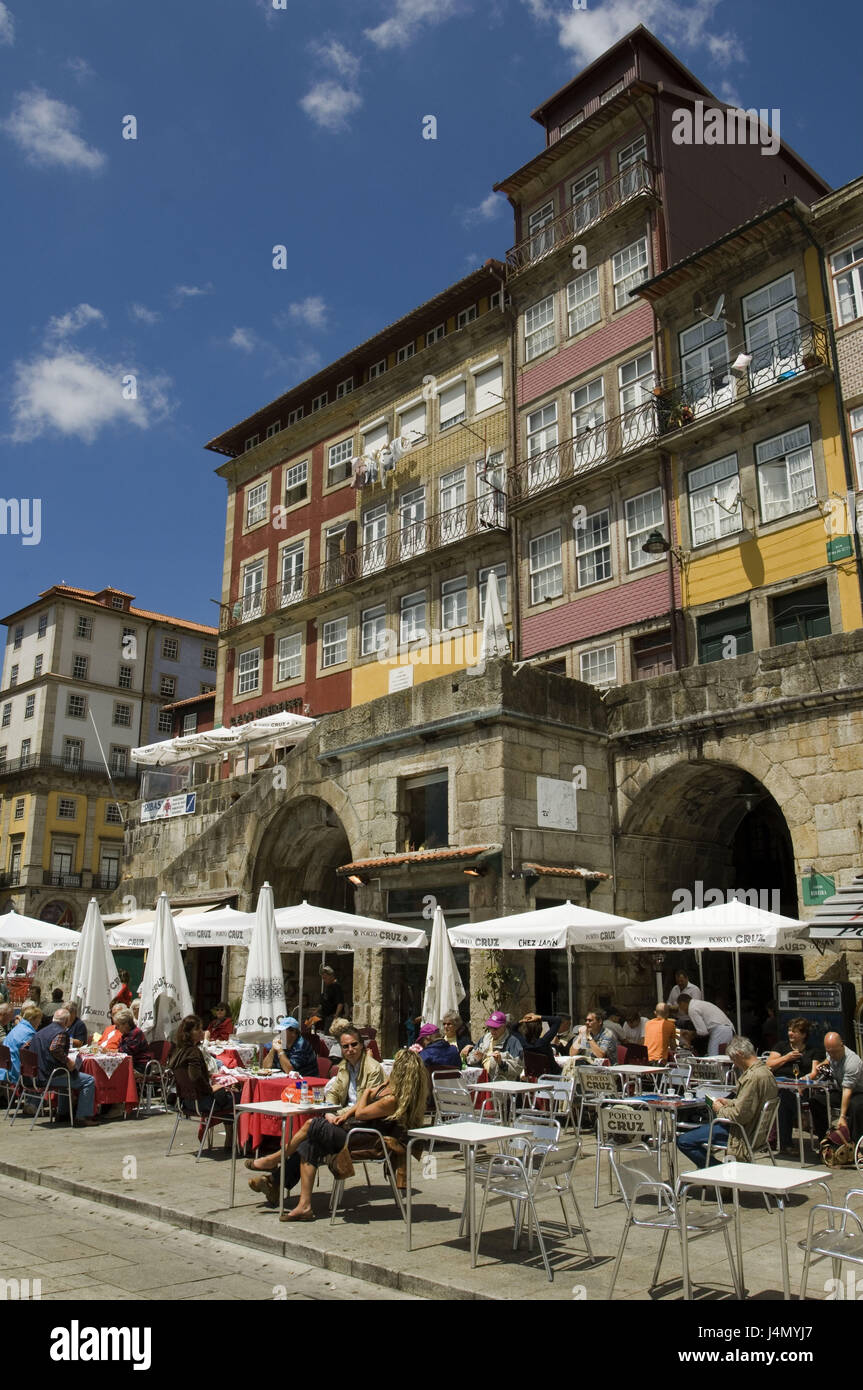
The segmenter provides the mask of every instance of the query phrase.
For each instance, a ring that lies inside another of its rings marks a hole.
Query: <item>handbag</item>
[[[850,1139],[850,1133],[846,1124],[842,1123],[831,1131],[821,1140],[820,1148],[821,1159],[825,1166],[835,1168],[854,1166],[854,1147]]]

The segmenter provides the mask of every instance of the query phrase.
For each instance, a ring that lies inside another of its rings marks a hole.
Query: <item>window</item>
[[[202,651],[201,667],[207,669],[216,669],[217,665],[217,657],[218,653],[216,647],[204,647]]]
[[[632,655],[633,677],[637,680],[646,679],[668,673],[673,669],[670,630],[665,629],[632,639]]]
[[[441,431],[450,428],[465,418],[466,410],[466,382],[463,379],[441,389],[438,396],[439,406],[439,427]]]
[[[467,576],[457,578],[443,582],[441,586],[441,597],[442,629],[447,630],[466,627],[467,622]]]
[[[446,324],[442,323],[426,333],[426,347],[429,347],[444,337],[446,333]]]
[[[112,745],[110,749],[109,762],[112,774],[119,776],[125,776],[127,771],[129,749],[123,746]],[[192,718],[197,717],[193,715]]]
[[[625,533],[627,538],[628,564],[630,571],[655,562],[655,557],[643,551],[642,546],[650,532],[663,526],[664,512],[661,490],[657,488],[627,499],[625,503]]]
[[[808,425],[756,444],[756,461],[762,520],[771,521],[807,509],[816,503],[814,466]]]
[[[246,526],[249,527],[257,524],[265,520],[267,516],[267,507],[268,485],[265,481],[248,489],[246,496]]]
[[[52,846],[52,860],[51,867],[55,882],[73,887],[73,882],[68,882],[72,879],[76,848],[75,842],[61,841],[53,841]]]
[[[384,374],[387,369],[387,359],[384,358],[370,366],[368,370],[368,381],[373,380]]]
[[[607,508],[586,517],[583,525],[575,529],[578,581],[579,589],[610,578],[612,573],[610,534],[610,513]]]
[[[2,745],[0,748],[0,770],[5,769],[7,758],[7,753],[8,749],[7,745]]]
[[[124,627],[122,631],[121,648],[127,648],[133,646],[136,640],[136,629],[131,627]],[[129,639],[132,639],[131,643]]]
[[[336,399],[340,399],[353,392],[354,386],[354,378],[351,377],[337,384],[336,391]]]
[[[863,240],[831,256],[831,265],[838,322],[840,326],[863,316]]]
[[[125,689],[132,689],[132,681],[133,667],[126,665],[121,665],[118,674],[118,687]]]
[[[447,846],[449,837],[448,814],[448,775],[446,771],[438,771],[406,779],[402,783],[401,803],[404,832],[404,848],[408,851]]]
[[[506,523],[506,474],[503,451],[498,451],[493,453],[489,452],[488,457],[476,461],[476,484],[475,493],[478,503],[477,516],[480,525],[490,527],[503,527]]]
[[[647,238],[643,237],[613,255],[613,273],[615,308],[620,308],[628,305],[630,291],[645,278],[648,265]]]
[[[863,488],[863,407],[858,407],[850,412],[849,421],[851,433],[852,447],[857,469],[857,488]]]
[[[801,366],[799,321],[794,274],[789,273],[779,279],[744,297],[742,302],[745,334],[746,351],[753,357],[748,369],[751,388],[755,390],[771,385],[786,372],[793,373]]]
[[[260,438],[259,434],[255,434],[246,439],[244,447],[244,451],[248,451],[257,446]]]
[[[112,724],[117,727],[131,727],[132,721],[132,706],[124,703],[116,703],[114,707]]]
[[[15,820],[24,818],[25,802],[25,798],[21,797],[16,799],[14,816]]]
[[[302,419],[304,415],[304,406],[300,406],[288,412],[288,426],[294,425]]]
[[[71,770],[80,767],[83,757],[84,745],[82,740],[74,738],[66,737],[63,744],[63,763],[64,769]]]
[[[176,694],[176,678],[172,676],[160,675],[159,684],[159,693],[161,698],[166,699],[173,699]]]
[[[561,125],[559,134],[561,138],[567,134],[584,120],[584,110],[582,109],[573,116],[568,119]]]
[[[6,727],[10,726],[12,706],[11,702],[4,704],[2,712],[2,719],[0,719],[0,727]]]
[[[752,651],[752,638],[749,605],[744,604],[706,615],[696,620],[699,664],[705,664],[725,658],[729,659]]]
[[[261,652],[259,647],[240,654],[238,660],[238,695],[252,693],[258,689],[260,674],[260,664]]]
[[[774,598],[772,602],[772,612],[775,644],[780,645],[830,634],[831,630],[827,583],[817,585]]]
[[[641,135],[639,138],[619,151],[617,157],[620,197],[625,199],[638,192],[644,185],[644,174],[643,163],[646,159],[647,151],[646,135]]]
[[[733,385],[729,370],[728,340],[725,324],[705,319],[681,332],[679,337],[682,378],[686,402],[699,414],[729,403],[733,398]]]
[[[404,494],[400,500],[399,507],[401,559],[424,552],[426,548],[425,503],[425,488],[420,488]]]
[[[500,310],[503,308],[503,297],[501,291],[497,291],[489,297],[489,311]]]
[[[288,468],[285,473],[285,507],[291,507],[307,499],[308,493],[308,459]]]
[[[173,715],[171,711],[160,711],[158,716],[157,725],[157,733],[173,734]]]
[[[501,406],[503,402],[503,363],[498,362],[474,375],[475,403],[475,412],[478,414],[486,410]]]
[[[361,655],[368,656],[377,653],[385,643],[386,631],[386,609],[384,604],[380,604],[362,611],[361,618]]]
[[[349,522],[340,522],[328,528],[324,536],[324,552],[326,564],[322,582],[326,588],[334,587],[344,582],[346,571],[346,560]],[[350,523],[351,530],[355,538],[355,523]]]
[[[42,671],[43,661],[43,656],[40,654],[35,657],[34,666],[33,678],[36,679],[40,677]]]
[[[40,638],[44,637],[47,631],[48,619],[48,614],[40,614],[38,620],[37,637]]]
[[[559,597],[562,593],[562,568],[561,535],[560,529],[556,529],[531,540],[529,548],[530,602],[535,604],[547,599]]]
[[[73,658],[73,664],[72,673],[73,679],[85,681],[88,679],[89,661],[89,657],[85,655],[75,655]]]
[[[560,461],[556,447],[558,442],[557,404],[553,401],[527,416],[528,491],[539,490],[556,481],[559,475]]]
[[[691,471],[687,476],[692,544],[696,547],[738,532],[743,528],[740,501],[740,485],[736,453],[726,457]]]
[[[328,392],[323,392],[313,399],[311,405],[311,412],[314,413],[325,407],[328,403]]]
[[[79,615],[77,618],[75,634],[76,638],[81,639],[88,640],[92,639],[93,627],[93,618],[88,616]]]
[[[616,652],[614,646],[608,646],[581,653],[580,658],[580,677],[583,682],[602,688],[606,688],[615,684],[617,679],[616,666]]]
[[[577,232],[589,226],[599,218],[601,210],[599,191],[600,183],[599,169],[596,168],[575,180],[570,187],[570,201],[572,210],[573,230]]]
[[[362,545],[363,549],[362,566],[363,574],[372,573],[384,567],[386,562],[387,504],[383,503],[365,510],[362,515]]]
[[[57,812],[58,818],[75,820],[77,812],[77,801],[73,798],[59,797]]]
[[[610,101],[617,95],[624,90],[625,81],[621,79],[605,91],[600,96],[600,105],[606,104]]]
[[[302,599],[303,593],[304,567],[304,557],[305,549],[304,544],[300,543],[285,549],[282,553],[282,590],[281,603],[286,604],[296,602]]]
[[[31,693],[26,696],[24,714],[24,719],[28,719],[33,717],[35,712],[35,694]]]
[[[526,310],[524,322],[525,342],[525,361],[531,361],[555,345],[554,309],[554,296],[551,295]]]
[[[167,660],[175,661],[179,659],[180,647],[178,638],[164,637],[162,641],[162,657]]]
[[[20,747],[20,763],[23,768],[29,766],[31,751],[31,740],[27,738],[22,740]]]
[[[205,683],[201,683],[199,686],[199,693],[204,694],[209,693],[215,690],[215,686],[213,684]]]
[[[651,438],[655,432],[655,416],[653,391],[655,384],[652,350],[620,366],[618,370],[619,394],[619,410],[622,417],[621,443],[624,449],[635,447]]]
[[[353,436],[329,447],[328,456],[328,485],[341,481],[350,476],[350,468],[353,455]]]
[[[322,667],[328,668],[347,661],[348,653],[348,620],[346,616],[326,622],[323,626]]]
[[[124,605],[124,600],[122,596],[114,595],[111,600],[111,605],[113,609],[122,610]]]
[[[604,380],[600,377],[571,392],[571,423],[572,435],[575,442],[573,464],[575,472],[591,467],[605,458],[607,450],[607,439],[605,425]]]
[[[481,623],[484,618],[489,575],[495,573],[502,610],[505,614],[508,610],[507,569],[505,562],[497,565],[478,569],[479,615]]]
[[[10,668],[9,681],[9,688],[13,688],[17,686],[19,673],[19,665],[15,664]]]
[[[458,312],[456,326],[458,330],[476,320],[478,312],[477,305],[474,304]]]
[[[196,712],[192,712],[184,715],[182,725],[182,735],[194,734],[197,730],[197,719],[198,717]]]
[[[302,673],[302,636],[299,632],[279,639],[277,654],[278,665],[277,670],[277,678],[279,682],[283,682],[299,678]]]
[[[114,802],[110,802],[106,804],[105,813],[105,824],[122,824],[122,820],[119,806]]]
[[[99,875],[104,887],[116,887],[120,879],[120,869],[121,851],[119,847],[102,846],[100,852]]]
[[[389,439],[389,425],[385,422],[367,427],[361,433],[361,454],[369,455],[387,443]]]
[[[466,469],[462,467],[441,476],[439,485],[440,491],[439,542],[443,544],[464,536],[466,529]]]
[[[550,201],[532,213],[528,221],[528,229],[530,240],[530,257],[534,260],[545,255],[553,249],[554,243],[554,202]]]
[[[400,603],[400,643],[407,643],[426,639],[426,595],[424,590],[402,596]]]
[[[22,841],[20,840],[11,843],[10,848],[10,874],[14,875],[18,875],[20,871],[22,850]]]
[[[20,648],[22,644],[24,632],[24,625],[19,625],[14,629],[13,642],[13,648],[16,650]]]
[[[400,435],[406,437],[413,445],[427,439],[426,402],[422,401],[403,408],[398,414],[398,430]]]
[[[397,363],[400,364],[410,359],[415,354],[415,343],[411,342],[398,349],[397,354]]]
[[[264,563],[262,559],[251,562],[244,566],[243,573],[243,583],[242,616],[244,620],[261,615],[262,609],[263,575]]]
[[[271,438],[281,431],[281,425],[279,419],[269,424],[266,430],[266,438]]]
[[[595,268],[575,278],[566,286],[568,318],[568,333],[571,337],[589,327],[600,319],[599,283],[598,270]]]
[[[87,710],[87,701],[85,696],[74,694],[67,695],[66,712],[67,718],[85,719]]]

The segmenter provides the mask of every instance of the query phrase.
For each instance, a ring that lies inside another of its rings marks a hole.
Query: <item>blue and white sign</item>
[[[141,818],[142,823],[159,819],[170,818],[181,815],[194,814],[196,807],[196,792],[184,792],[169,797],[142,803]]]

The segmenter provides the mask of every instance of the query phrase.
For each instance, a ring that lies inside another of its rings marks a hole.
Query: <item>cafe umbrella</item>
[[[76,1005],[78,1015],[86,1025],[88,1033],[104,1031],[110,1021],[110,1002],[120,988],[121,982],[108,942],[108,938],[96,899],[91,897],[81,931],[76,955],[72,982],[69,992],[69,1000]]]
[[[421,1013],[423,1021],[438,1024],[446,1013],[456,1011],[466,992],[460,976],[447,930],[442,909],[436,904],[433,920],[427,972]]]
[[[151,1040],[172,1038],[181,1019],[195,1011],[184,968],[178,937],[167,894],[162,893],[158,900],[155,921],[141,988],[141,999],[138,1024]]]
[[[237,1037],[253,1042],[263,1042],[272,1037],[277,1030],[278,1020],[286,1014],[284,984],[272,889],[269,883],[264,883],[259,892],[254,926],[249,946],[241,1008],[235,1029]]]

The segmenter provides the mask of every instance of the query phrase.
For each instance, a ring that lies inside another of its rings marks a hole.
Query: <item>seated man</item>
[[[279,1025],[285,1030],[285,1045],[278,1034],[273,1038],[273,1047],[265,1057],[264,1067],[278,1066],[285,1073],[294,1071],[303,1076],[318,1077],[317,1054],[309,1041],[302,1036],[300,1021],[291,1015],[278,1020]]]
[[[7,1002],[2,1002],[0,1005],[0,1044],[5,1039],[7,1032],[12,1029],[15,1015],[15,1011],[13,1006]]]
[[[623,1012],[617,1005],[611,1005],[605,1014],[604,1021],[604,1026],[606,1030],[612,1033],[618,1043],[623,1042]]]
[[[623,1044],[644,1045],[645,1027],[649,1020],[642,1016],[639,1008],[632,1008],[626,1011],[622,1033],[622,1040]]]
[[[706,1001],[691,999],[689,993],[681,993],[678,998],[678,1027],[681,1032],[690,1032],[707,1039],[706,1048],[706,1056],[716,1056],[723,1045],[727,1047],[734,1034],[733,1024],[724,1012],[715,1005]]]
[[[422,1050],[420,1055],[426,1067],[447,1067],[461,1071],[461,1060],[459,1052],[455,1044],[446,1042],[435,1024],[427,1023],[420,1028],[417,1041]]]
[[[611,1065],[616,1065],[618,1053],[617,1041],[613,1033],[604,1026],[603,1014],[598,1008],[588,1012],[585,1024],[578,1032],[570,1050],[570,1055],[584,1057],[590,1060],[608,1060]]]
[[[670,1006],[661,1002],[656,1005],[653,1018],[646,1022],[644,1028],[644,1042],[648,1055],[649,1062],[663,1065],[667,1063],[670,1051],[674,1046],[676,1034],[676,1024],[670,1016]]]
[[[134,1075],[137,1081],[143,1080],[147,1062],[155,1060],[155,1054],[145,1034],[137,1025],[130,1008],[121,1007],[116,1010],[114,1017],[114,1025],[120,1034],[119,1051],[131,1057]]]
[[[365,1041],[357,1030],[347,1023],[340,1031],[340,1048],[343,1060],[335,1077],[330,1079],[325,1089],[326,1100],[344,1109],[354,1105],[362,1090],[378,1087],[386,1078],[381,1064],[366,1050]]]
[[[734,1158],[746,1162],[748,1157],[742,1138],[735,1129],[722,1134],[722,1120],[733,1120],[741,1123],[750,1142],[755,1134],[765,1102],[778,1097],[778,1089],[773,1075],[756,1053],[750,1040],[740,1036],[732,1036],[726,1052],[740,1074],[736,1096],[730,1100],[718,1098],[712,1101],[712,1107],[719,1122],[714,1128],[714,1144],[725,1147]],[[710,1126],[706,1123],[678,1136],[676,1147],[699,1168],[707,1167],[707,1148]],[[719,1161],[714,1150],[711,1156],[711,1165]]]
[[[70,1016],[70,1025],[69,1034],[71,1043],[78,1047],[86,1046],[88,1039],[88,1032],[85,1022],[78,1016],[77,1003],[66,1003],[65,1007]]]
[[[765,1062],[775,1077],[792,1078],[807,1078],[824,1058],[823,1048],[810,1042],[811,1022],[803,1016],[790,1020],[788,1027],[788,1051],[771,1051]],[[780,1106],[778,1114],[779,1148],[782,1153],[794,1153],[793,1140],[793,1128],[797,1118],[797,1103],[794,1091],[787,1088],[780,1088]]]
[[[839,1033],[832,1032],[825,1035],[823,1043],[828,1060],[824,1063],[815,1063],[808,1079],[829,1081],[831,1089],[830,1098],[834,1127],[847,1130],[854,1145],[863,1133],[863,1060],[844,1044]],[[819,1143],[828,1132],[827,1099],[823,1094],[813,1090],[809,1096],[813,1122]],[[838,1119],[836,1115],[837,1103],[839,1110]]]
[[[498,1010],[491,1013],[484,1026],[487,1030],[476,1047],[469,1046],[463,1049],[462,1056],[466,1058],[468,1065],[479,1066],[485,1069],[489,1080],[514,1080],[520,1077],[523,1065],[524,1044],[520,1036],[510,1030],[506,1014]]]
[[[56,1011],[51,1024],[38,1031],[30,1042],[30,1046],[37,1059],[39,1083],[44,1086],[55,1069],[63,1069],[69,1072],[72,1090],[78,1093],[77,1124],[87,1126],[98,1125],[98,1120],[93,1117],[95,1102],[95,1083],[93,1077],[79,1070],[77,1061],[73,1064],[68,1057],[70,1017],[66,1008]],[[65,1082],[60,1079],[58,1109],[62,1115],[68,1103]]]

